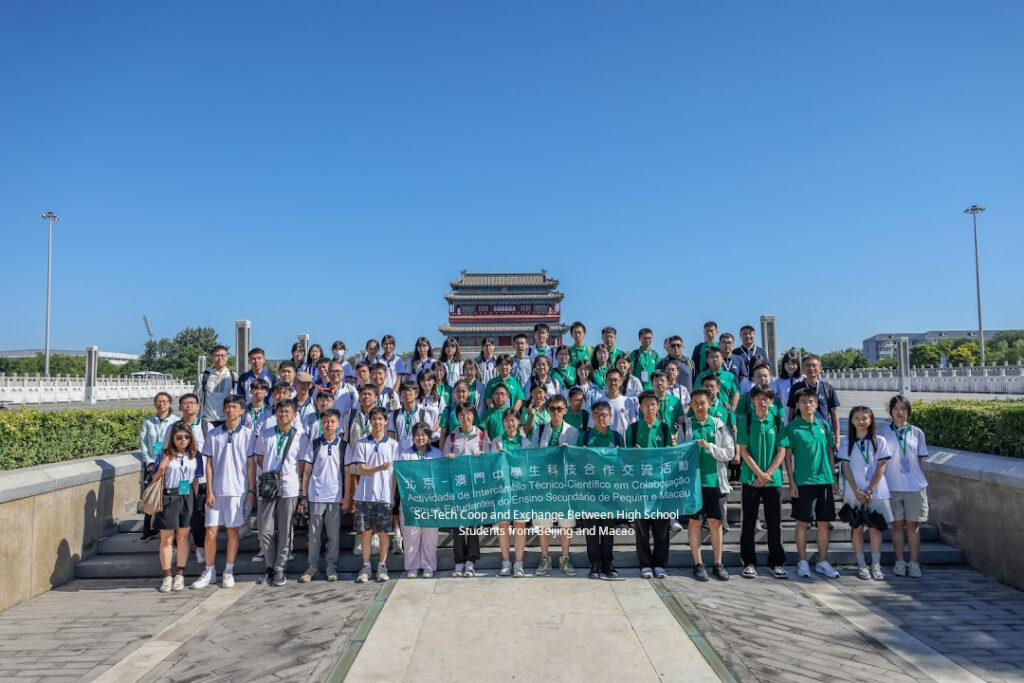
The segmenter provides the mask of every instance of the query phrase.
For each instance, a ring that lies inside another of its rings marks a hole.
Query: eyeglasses
[[[199,405],[197,401],[186,401],[180,403],[180,406],[184,407],[193,406],[197,406]]]
[[[175,434],[174,440],[177,441],[181,440],[184,441],[191,441],[191,436],[187,434],[183,433]]]
[[[342,374],[342,371],[340,370],[330,370],[329,369],[328,374],[335,375]]]
[[[682,348],[683,344],[681,343],[672,343],[671,342],[670,347],[675,348]]]

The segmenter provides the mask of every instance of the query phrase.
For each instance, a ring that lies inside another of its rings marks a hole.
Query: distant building
[[[918,345],[930,343],[935,343],[946,340],[960,340],[964,339],[977,340],[978,330],[938,330],[921,333],[883,333],[875,335],[863,341],[863,353],[872,362],[887,358],[896,358],[897,343],[900,337],[907,337],[911,348]],[[1001,330],[986,330],[984,334],[987,342]]]
[[[559,345],[562,336],[568,332],[568,326],[561,323],[560,304],[565,295],[556,289],[560,281],[548,277],[545,269],[535,273],[468,273],[464,269],[459,279],[450,281],[451,292],[444,295],[448,303],[448,324],[439,327],[440,333],[457,338],[461,346],[475,355],[485,337],[493,337],[498,351],[511,351],[513,335],[522,332],[531,337],[535,324],[543,322],[549,325],[552,345]]]
[[[97,357],[108,361],[113,365],[124,365],[132,360],[138,360],[141,354],[134,354],[104,351],[100,350]],[[0,351],[0,357],[13,359],[26,358],[33,358],[44,353],[44,349],[20,349],[14,350]],[[84,349],[80,350],[67,350],[51,349],[50,353],[51,357],[56,356],[85,357],[86,353]]]

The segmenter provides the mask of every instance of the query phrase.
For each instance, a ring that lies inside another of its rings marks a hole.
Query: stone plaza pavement
[[[270,588],[242,576],[234,588],[159,594],[153,580],[77,580],[0,614],[0,680],[206,681],[335,680],[368,681],[524,680],[650,681],[663,680],[786,681],[1024,681],[1024,594],[970,568],[928,568],[922,580],[859,581],[847,568],[840,579],[773,580],[763,571],[757,579],[701,584],[678,572],[664,581],[644,581],[628,570],[621,581],[603,581],[555,576],[520,579],[505,578],[393,580],[387,584],[356,585],[349,574],[333,585],[322,581]]]

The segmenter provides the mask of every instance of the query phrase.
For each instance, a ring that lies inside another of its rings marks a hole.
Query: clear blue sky
[[[369,337],[392,331],[404,351],[420,333],[439,340],[448,281],[461,271],[549,270],[565,291],[564,318],[617,326],[627,349],[645,324],[660,337],[679,332],[691,347],[708,317],[732,331],[766,312],[777,315],[781,343],[823,351],[850,346],[879,331],[975,327],[974,254],[967,205],[980,203],[986,328],[1024,327],[1020,280],[1024,210],[1024,4],[1017,2],[474,2],[6,3],[0,11],[0,230],[5,248],[0,348],[41,347],[44,337],[46,210],[59,212],[54,251],[52,347],[139,351],[146,338],[140,315],[147,314],[157,336],[170,336],[184,326],[213,325],[229,341],[234,319],[253,320],[253,342],[282,357],[299,331],[324,344],[342,337],[353,351]]]

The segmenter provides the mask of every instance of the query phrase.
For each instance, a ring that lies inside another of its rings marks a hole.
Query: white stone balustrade
[[[1024,394],[1024,367],[1019,363],[1014,365],[994,366],[970,366],[949,368],[927,367],[914,367],[909,372],[909,391],[930,392],[1013,394]],[[837,389],[875,391],[898,391],[898,376],[895,370],[864,369],[860,370],[831,371],[823,373],[824,378]]]
[[[68,402],[85,402],[85,377],[63,376],[52,376],[48,379],[38,375],[0,374],[0,403],[31,405]],[[96,397],[98,402],[116,400],[150,399],[158,392],[166,392],[175,398],[191,390],[193,385],[181,380],[120,377],[98,377],[96,388]]]

